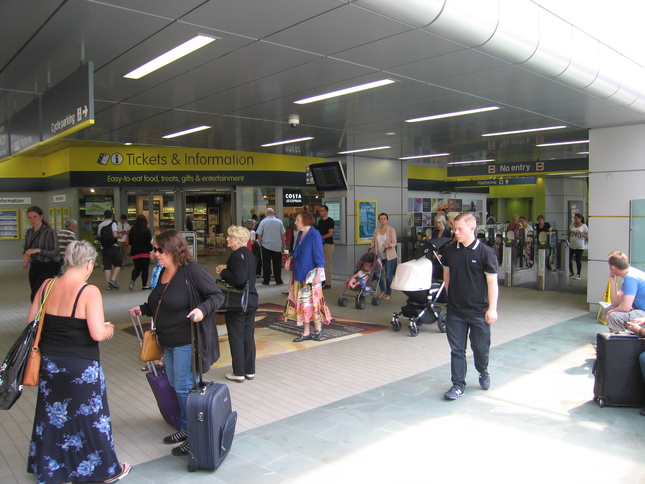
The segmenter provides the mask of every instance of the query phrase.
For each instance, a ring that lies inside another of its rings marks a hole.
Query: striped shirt
[[[38,231],[34,231],[33,227],[29,228],[26,234],[23,253],[29,249],[37,248],[42,249],[40,253],[33,254],[31,257],[34,262],[51,262],[55,260],[59,254],[58,239],[55,231],[47,225],[42,224]]]
[[[64,259],[65,252],[67,247],[69,243],[76,240],[75,233],[69,230],[65,229],[60,229],[57,233],[59,247],[60,253],[60,259]]]

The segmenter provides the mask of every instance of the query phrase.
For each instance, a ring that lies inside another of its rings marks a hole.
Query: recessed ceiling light
[[[579,140],[577,141],[558,142],[537,144],[536,146],[539,147],[558,146],[565,145],[578,144],[582,144],[589,143],[589,140]]]
[[[301,138],[291,139],[263,144],[260,146],[264,147],[268,147],[286,144],[293,143],[310,140],[315,139],[312,137],[303,137]]]
[[[388,132],[384,133],[388,136],[392,136],[397,134],[394,132]]]
[[[129,146],[133,144],[131,142],[127,142],[123,144],[126,146]]]
[[[545,127],[528,129],[509,131],[492,133],[482,134],[483,137],[490,136],[498,136],[512,134],[517,134],[535,132],[551,130],[560,129],[566,128],[568,126],[553,126],[549,127]]]
[[[431,120],[452,117],[461,116],[470,114],[474,114],[484,112],[500,109],[501,108],[494,106],[490,106],[492,107],[487,107],[474,109],[442,114],[428,116],[416,118],[405,120],[405,122],[412,123]]]
[[[377,150],[388,149],[392,147],[390,146],[380,146],[378,147],[374,147],[361,149],[345,151],[340,152],[337,154],[349,154],[363,152],[373,151]]]
[[[202,35],[198,35],[191,39],[135,69],[124,76],[125,78],[134,79],[139,79],[181,58],[216,40],[216,37]]]
[[[167,135],[161,137],[164,139],[168,139],[177,137],[212,128],[210,127],[212,126],[207,126],[203,125],[205,126],[201,126],[174,133]]]
[[[496,160],[492,159],[483,159],[481,160],[459,161],[445,163],[448,165],[464,164],[483,163],[493,162]]]
[[[430,154],[413,156],[401,157],[398,159],[401,160],[417,159],[424,158],[430,158],[437,157],[448,156],[451,154],[449,153],[437,153],[435,154]]]
[[[306,104],[318,101],[341,96],[361,91],[376,88],[396,82],[390,79],[382,79],[382,80],[355,86],[307,98],[296,101],[293,103],[300,104]]]

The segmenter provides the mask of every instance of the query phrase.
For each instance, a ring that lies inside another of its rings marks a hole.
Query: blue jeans
[[[192,349],[191,345],[186,345],[175,347],[164,347],[164,358],[167,374],[170,384],[174,389],[178,397],[181,414],[182,424],[181,430],[187,431],[187,425],[186,406],[189,392],[193,389],[196,378],[191,378],[192,372]]]
[[[448,340],[451,350],[451,378],[453,385],[460,387],[463,391],[466,385],[466,377],[467,369],[466,354],[468,334],[470,331],[470,345],[474,355],[475,368],[480,373],[488,369],[491,335],[490,325],[487,324],[484,316],[471,318],[461,318],[448,313],[446,319],[446,331]]]
[[[384,267],[384,271],[385,275],[381,277],[379,287],[380,285],[381,290],[386,292],[386,294],[391,295],[392,291],[391,286],[392,281],[397,264],[397,259],[388,260],[382,259],[382,263]]]

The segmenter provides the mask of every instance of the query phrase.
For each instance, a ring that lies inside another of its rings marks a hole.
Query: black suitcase
[[[186,408],[188,427],[188,438],[190,457],[188,469],[191,473],[199,469],[213,470],[217,469],[229,453],[233,440],[237,418],[237,412],[232,411],[230,393],[227,385],[223,384],[203,381],[201,368],[198,368],[199,381],[195,388],[189,393]],[[196,324],[191,324],[191,332],[193,336],[193,348],[199,348],[199,331],[196,327]],[[193,359],[193,367],[198,362],[197,366],[201,367],[201,359],[197,353]]]
[[[643,406],[645,399],[645,385],[639,363],[639,355],[645,351],[645,339],[640,338],[636,335],[624,333],[615,334],[607,333],[598,333],[597,338],[597,357],[594,364],[593,373],[595,377],[594,390],[594,398],[601,407],[608,406],[625,406],[636,407]]]

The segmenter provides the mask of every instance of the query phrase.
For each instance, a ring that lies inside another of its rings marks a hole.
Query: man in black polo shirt
[[[321,217],[317,225],[317,229],[322,236],[325,261],[325,280],[323,285],[323,289],[327,289],[331,288],[332,274],[332,260],[334,248],[334,244],[333,237],[335,224],[333,219],[328,214],[328,205],[323,205],[318,211]]]
[[[472,214],[462,213],[457,216],[453,223],[456,241],[444,247],[442,261],[445,266],[443,271],[448,303],[447,307],[446,330],[451,352],[451,371],[452,387],[444,395],[445,399],[454,400],[464,394],[466,383],[466,351],[469,332],[476,368],[479,373],[479,383],[482,389],[487,390],[490,386],[490,378],[488,370],[491,331],[489,326],[497,320],[498,281],[497,276],[498,262],[494,251],[475,237],[476,220]]]

